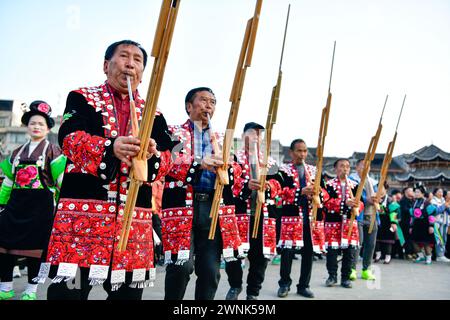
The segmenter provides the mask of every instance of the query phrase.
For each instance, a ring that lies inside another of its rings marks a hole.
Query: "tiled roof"
[[[409,155],[405,155],[405,158],[406,162],[410,163],[414,161],[414,160],[429,161],[433,160],[439,157],[447,161],[450,161],[450,153],[448,153],[442,150],[436,146],[432,144],[432,145],[424,147]]]
[[[413,171],[402,174],[397,175],[395,176],[397,180],[402,181],[407,181],[411,179],[416,180],[433,180],[441,178],[444,178],[450,180],[450,168],[445,169],[439,168],[432,168],[430,169],[425,169],[413,170]]]

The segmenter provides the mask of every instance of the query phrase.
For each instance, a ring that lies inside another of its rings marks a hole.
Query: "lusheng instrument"
[[[355,204],[351,211],[351,218],[349,224],[348,238],[350,238],[353,226],[353,223],[356,217],[359,213],[359,207],[360,201],[365,184],[369,171],[371,162],[372,162],[375,156],[377,146],[382,129],[382,120],[384,112],[388,99],[388,95],[387,95],[379,122],[379,124],[375,135],[371,139],[367,153],[365,154],[363,171],[362,173],[360,182],[358,186],[356,194],[354,198]]]
[[[130,182],[124,210],[123,221],[123,225],[118,247],[118,251],[125,251],[127,244],[135,206],[139,189],[143,182],[148,181],[147,156],[147,151],[149,144],[156,110],[165,70],[179,7],[180,0],[163,0],[154,39],[151,55],[155,58],[140,127],[138,125],[132,93],[129,93],[130,99],[130,104],[132,128],[133,136],[137,136],[141,142],[141,146],[139,154],[132,159],[132,165],[130,175]]]
[[[397,132],[402,113],[406,98],[405,94],[403,101],[398,120],[394,136],[392,140],[389,144],[385,155],[380,173],[380,179],[378,184],[378,188],[376,196],[377,201],[381,199],[384,189],[384,184],[387,178],[388,171],[390,164],[392,161],[392,157],[397,137]],[[371,234],[374,226],[375,218],[373,218],[370,225],[368,233]]]
[[[327,133],[328,123],[330,111],[332,97],[331,90],[331,83],[333,71],[334,63],[335,50],[336,46],[336,42],[335,40],[333,50],[332,63],[331,67],[329,84],[327,100],[326,105],[322,111],[320,126],[318,141],[316,153],[316,174],[314,180],[314,193],[312,199],[312,224],[314,224],[316,220],[317,216],[317,211],[321,206],[320,197],[319,197],[321,190],[321,181],[323,166],[323,156],[324,152],[325,140]],[[306,173],[306,167],[305,170]]]
[[[270,155],[271,147],[273,126],[276,122],[282,78],[282,64],[289,18],[290,10],[290,6],[289,4],[287,15],[285,28],[282,49],[280,61],[278,77],[276,85],[273,87],[266,123],[264,141],[265,139],[265,146],[261,170],[259,175],[260,187],[256,200],[255,217],[252,237],[257,238],[262,206],[265,201],[266,180],[268,171],[268,160]]]
[[[217,169],[217,175],[215,185],[215,191],[210,212],[211,224],[209,235],[210,240],[214,240],[215,230],[216,230],[220,204],[222,196],[224,185],[228,183],[228,177],[223,177],[224,175],[221,171],[226,173],[228,169],[228,165],[233,137],[237,119],[247,68],[251,66],[251,62],[256,38],[262,4],[262,0],[257,0],[253,17],[248,20],[238,62],[234,80],[230,97],[231,106],[224,139],[222,151],[223,159],[223,166]]]

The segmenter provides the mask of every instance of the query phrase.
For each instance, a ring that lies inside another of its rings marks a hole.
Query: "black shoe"
[[[348,279],[346,280],[341,280],[341,286],[345,288],[352,288],[352,282]]]
[[[298,294],[307,298],[314,298],[314,295],[312,291],[308,288],[297,289],[297,294]]]
[[[287,296],[290,289],[289,287],[285,287],[283,286],[279,288],[278,293],[278,297],[283,298]]]
[[[328,287],[332,287],[337,284],[337,280],[335,276],[329,276],[329,277],[326,281],[325,285]]]
[[[247,295],[246,300],[258,300],[258,297],[254,295]]]
[[[242,292],[242,288],[230,288],[226,296],[226,300],[238,300],[238,297],[241,292]]]

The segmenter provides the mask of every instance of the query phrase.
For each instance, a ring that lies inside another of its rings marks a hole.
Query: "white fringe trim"
[[[118,291],[123,284],[124,283],[114,283],[116,284],[112,284],[112,288],[111,291]]]
[[[146,281],[140,281],[138,282],[133,282],[128,286],[131,288],[137,289],[136,288],[140,289],[144,289],[146,286]]]
[[[87,280],[90,280],[90,285],[92,286],[96,286],[103,285],[103,283],[107,280],[105,279],[94,278],[90,279]]]

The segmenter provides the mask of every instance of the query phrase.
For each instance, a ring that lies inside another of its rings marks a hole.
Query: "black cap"
[[[52,110],[50,106],[44,101],[36,100],[38,101],[33,101],[27,109],[27,110],[23,115],[21,119],[22,124],[23,124],[27,126],[29,121],[32,116],[37,115],[44,117],[47,123],[48,128],[50,129],[55,125],[55,121],[51,118],[51,114]]]
[[[257,123],[253,122],[248,122],[250,123],[246,123],[243,130],[244,134],[247,130],[251,129],[258,130],[264,130],[265,128],[261,125]]]
[[[193,97],[197,92],[206,91],[207,91],[215,96],[214,92],[209,88],[207,87],[199,87],[197,88],[191,89],[187,94],[185,98],[185,103],[191,102],[191,101]]]

